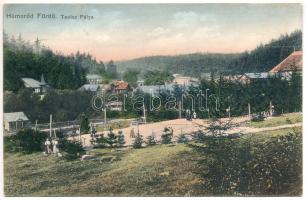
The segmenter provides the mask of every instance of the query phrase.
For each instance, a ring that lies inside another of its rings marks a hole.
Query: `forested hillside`
[[[271,70],[275,66],[283,60],[295,50],[302,50],[302,32],[299,30],[291,33],[290,35],[286,34],[281,36],[277,39],[273,39],[270,43],[264,45],[260,44],[257,48],[250,52],[245,52],[240,55],[238,59],[236,59],[231,63],[229,67],[235,72],[262,72]]]
[[[227,65],[228,67],[234,60],[239,58],[239,54],[216,54],[206,53],[208,54],[194,53],[196,54],[191,54],[172,56],[156,56],[139,58],[127,61],[117,62],[118,67],[120,72],[123,72],[127,70],[134,69],[139,70],[143,72],[147,70],[152,70],[169,71],[172,73],[180,73],[188,75],[192,75],[196,76],[206,72],[218,72],[223,71],[221,72],[228,71]]]
[[[267,44],[261,44],[255,49],[249,52],[234,54],[199,53],[193,54],[170,56],[155,56],[139,58],[125,61],[117,62],[120,72],[130,69],[134,69],[143,71],[148,70],[168,70],[173,73],[180,73],[188,75],[198,76],[202,73],[211,72],[235,73],[252,72],[261,72],[269,70],[285,58],[292,52],[295,50],[300,50],[302,46],[302,32],[298,30],[290,34],[281,35],[278,39],[274,39]]]
[[[74,55],[65,56],[59,53],[55,53],[50,49],[42,45],[40,40],[38,39],[33,43],[23,40],[20,34],[16,40],[14,36],[10,37],[4,33],[4,90],[16,91],[23,87],[21,78],[26,77],[33,78],[40,81],[41,74],[43,74],[47,82],[52,88],[59,89],[76,89],[86,82],[85,74],[98,69],[105,70],[102,62],[98,63],[94,58],[87,54],[78,53]]]
[[[111,61],[105,66],[102,61],[98,61],[91,55],[79,52],[66,56],[54,52],[50,49],[42,45],[38,39],[32,44],[23,40],[20,35],[17,39],[10,37],[4,33],[4,90],[18,91],[22,86],[21,77],[28,77],[40,80],[41,74],[44,74],[46,81],[52,88],[59,89],[74,89],[78,88],[85,83],[85,73],[97,73],[102,75],[104,79],[117,78],[117,71],[123,76],[124,72],[131,70],[139,71],[143,76],[145,71],[153,70],[167,71],[171,73],[181,73],[186,75],[199,76],[203,73],[211,72],[229,74],[238,74],[246,72],[261,72],[268,71],[280,62],[295,50],[301,50],[302,46],[302,32],[298,30],[289,35],[285,34],[267,44],[261,44],[253,51],[236,54],[218,54],[207,53],[203,54],[199,53],[183,55],[169,56],[159,56],[145,57],[126,61],[116,62]]]

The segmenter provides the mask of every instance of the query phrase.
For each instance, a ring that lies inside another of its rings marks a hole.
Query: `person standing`
[[[52,152],[51,145],[51,143],[48,137],[45,143],[45,147],[46,151],[47,154],[51,154]]]
[[[197,117],[195,110],[193,113],[193,118],[196,119]]]
[[[59,153],[58,145],[58,141],[59,140],[55,139],[53,141],[52,139],[53,149],[53,153],[55,154]]]

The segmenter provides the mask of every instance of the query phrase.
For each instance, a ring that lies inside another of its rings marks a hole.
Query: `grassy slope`
[[[288,121],[289,119],[291,124],[302,122],[302,115],[300,114],[290,114],[292,115],[287,115],[279,116],[268,119],[264,121],[258,122],[252,122],[248,125],[251,127],[258,128],[271,127],[278,126],[282,125],[289,124]]]
[[[120,152],[113,150],[99,150],[102,156],[117,156],[119,160],[114,162],[100,163],[97,161],[89,161],[85,162],[77,161],[70,162],[62,161],[53,156],[45,157],[40,154],[35,154],[23,156],[11,154],[5,154],[5,195],[47,196],[52,195],[59,196],[63,195],[72,196],[70,195],[79,196],[83,195],[98,196],[127,195],[132,196],[145,195],[149,196],[158,195],[165,196],[173,195],[177,196],[190,195],[195,195],[194,189],[198,184],[200,180],[198,176],[192,172],[197,169],[196,156],[190,156],[192,150],[184,145],[171,146],[159,145],[158,146],[136,150],[132,149]]]
[[[193,152],[188,146],[182,144],[174,146],[170,145],[161,145],[140,149],[130,149],[122,151],[107,149],[96,150],[93,154],[102,157],[113,157],[117,161],[101,163],[97,161],[78,161],[68,162],[52,156],[46,157],[39,153],[30,155],[22,156],[18,154],[11,154],[5,153],[4,173],[5,193],[8,196],[114,196],[201,196],[205,196],[205,192],[201,187],[201,179],[197,172],[201,170],[197,163],[198,155]],[[252,140],[252,142],[262,142],[273,136],[287,133],[293,129],[283,129],[281,130],[272,131],[243,136]]]

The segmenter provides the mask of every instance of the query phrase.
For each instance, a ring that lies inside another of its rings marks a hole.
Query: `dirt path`
[[[302,127],[302,122],[298,123],[292,124],[279,125],[281,126],[267,127],[259,128],[249,127],[243,126],[232,129],[230,132],[238,132],[236,131],[247,134],[250,133],[254,133],[266,131],[270,131],[282,129],[289,128],[298,127]]]
[[[173,120],[169,120],[160,122],[144,124],[137,126],[132,126],[114,131],[116,134],[120,130],[122,131],[125,137],[126,145],[131,145],[134,139],[130,137],[132,129],[136,135],[138,131],[142,136],[143,134],[144,139],[150,135],[154,135],[157,140],[159,141],[165,127],[172,127],[173,131],[174,138],[182,133],[189,133],[194,132],[200,130],[204,130],[208,125],[208,120],[197,119],[192,121],[188,121],[185,119],[177,119]],[[233,128],[227,132],[231,133],[235,133],[239,132],[244,134],[261,132],[264,131],[269,131],[287,128],[296,127],[301,127],[302,123],[291,124],[287,124],[273,127],[258,128],[246,127],[247,117],[239,117],[234,119],[233,117],[232,122],[236,124],[240,124],[240,126]],[[90,135],[89,134],[85,135],[82,135],[82,141],[85,146],[90,146]],[[96,134],[102,134],[103,132],[99,132]],[[105,136],[108,132],[104,132]]]

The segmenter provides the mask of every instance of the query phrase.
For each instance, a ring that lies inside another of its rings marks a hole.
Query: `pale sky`
[[[285,33],[289,33],[297,29],[302,29],[302,4],[296,4],[169,4],[124,4],[73,5],[51,5],[24,5],[5,5],[4,10],[4,29],[8,34],[17,36],[21,34],[26,40],[34,41],[38,36],[44,44],[54,50],[67,54],[74,53],[78,50],[82,52],[88,52],[99,60],[107,61],[112,60],[120,60],[155,55],[170,55],[201,52],[224,53],[233,53],[251,50],[261,43],[265,43]],[[69,15],[90,15],[95,18],[91,20],[62,20],[60,14]],[[8,19],[5,14],[29,14],[34,13],[34,19]],[[36,13],[55,14],[57,19],[36,19]]]

